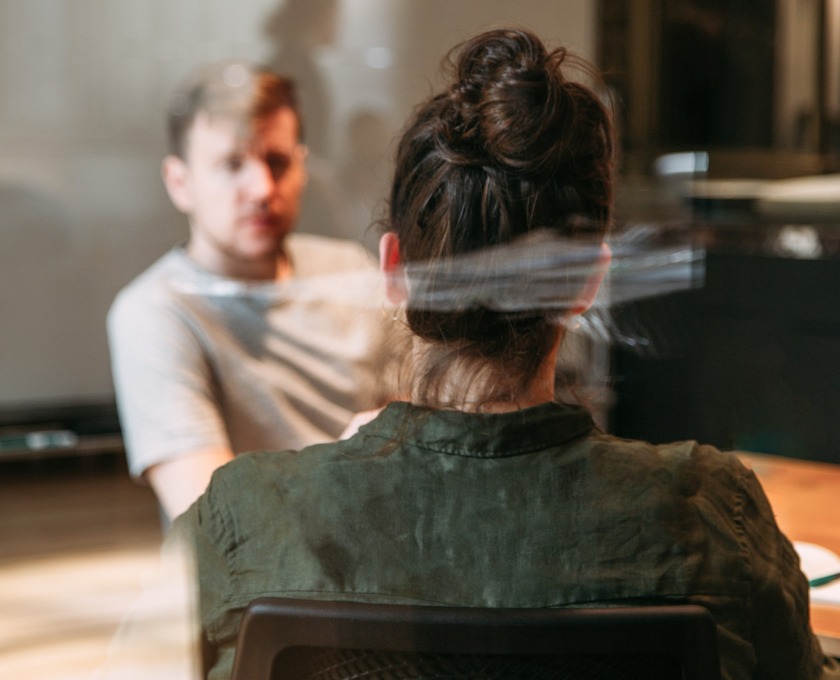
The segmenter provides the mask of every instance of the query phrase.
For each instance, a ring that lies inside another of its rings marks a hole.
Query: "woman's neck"
[[[415,382],[411,396],[412,403],[429,407],[479,413],[507,413],[553,401],[555,396],[556,359],[563,335],[558,332],[558,336],[550,351],[543,359],[532,380],[523,387],[505,389],[503,385],[514,385],[521,381],[511,380],[503,360],[495,364],[489,362],[479,365],[472,361],[452,360],[429,389],[431,396],[422,393],[427,387],[421,383]],[[428,374],[431,362],[437,353],[425,341],[415,338],[413,348],[414,370]]]

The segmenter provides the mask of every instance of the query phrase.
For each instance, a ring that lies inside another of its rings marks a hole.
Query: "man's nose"
[[[276,179],[269,164],[264,160],[257,158],[253,158],[248,161],[246,170],[245,185],[249,198],[256,200],[261,200],[270,196],[274,191],[276,184]]]

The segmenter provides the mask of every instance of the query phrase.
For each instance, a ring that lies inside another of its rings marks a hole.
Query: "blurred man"
[[[242,451],[260,449],[294,449],[338,437],[356,412],[380,405],[385,392],[379,389],[377,358],[384,333],[382,311],[368,300],[355,307],[340,303],[322,290],[324,277],[355,276],[374,269],[367,253],[359,244],[293,233],[306,177],[306,154],[293,84],[288,79],[236,62],[203,69],[174,94],[169,113],[169,154],[163,162],[163,178],[171,200],[189,219],[189,242],[170,251],[119,294],[109,314],[108,326],[115,385],[131,473],[151,484],[169,518],[179,515],[203,492],[213,471]]]

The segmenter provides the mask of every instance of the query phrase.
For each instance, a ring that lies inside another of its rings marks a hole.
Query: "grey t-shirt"
[[[190,260],[181,246],[167,253],[118,295],[107,317],[113,375],[131,474],[140,476],[149,466],[208,448],[228,446],[235,452],[268,449],[296,449],[337,438],[355,412],[379,405],[387,388],[379,384],[381,347],[387,328],[375,266],[369,254],[359,244],[297,233],[287,243],[296,274],[286,282],[249,283],[211,275]]]

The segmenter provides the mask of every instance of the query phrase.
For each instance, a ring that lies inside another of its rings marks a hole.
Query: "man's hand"
[[[340,439],[347,439],[356,433],[361,426],[371,421],[378,416],[384,407],[381,407],[376,409],[360,412],[353,416],[350,422],[338,438]]]

